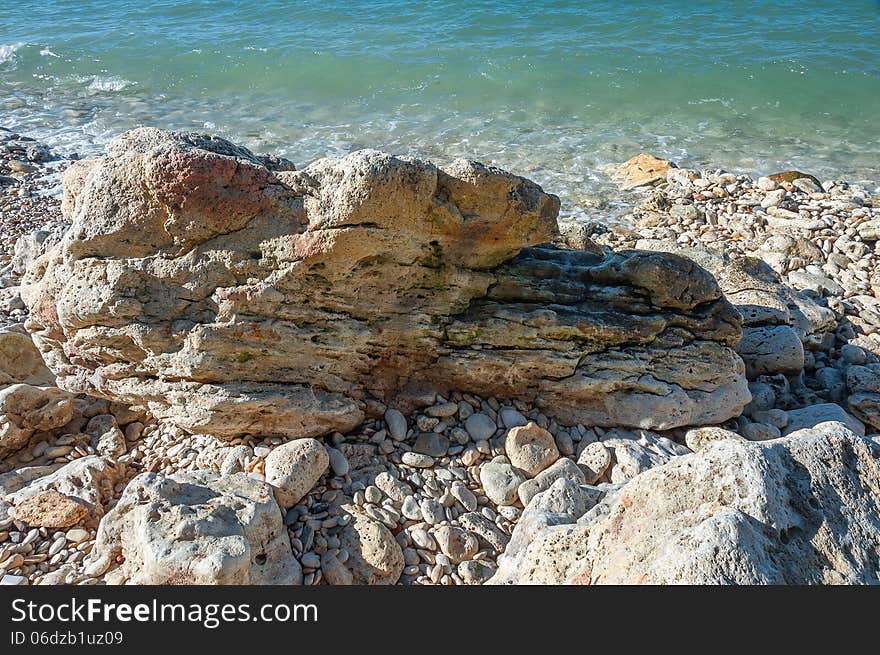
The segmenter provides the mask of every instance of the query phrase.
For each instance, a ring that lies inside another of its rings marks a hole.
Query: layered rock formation
[[[682,247],[672,240],[640,239],[636,245],[641,249],[661,252],[670,252],[688,257],[713,274],[726,298],[731,301],[743,317],[743,337],[737,345],[737,351],[745,362],[747,378],[753,379],[761,375],[797,375],[803,370],[805,362],[805,349],[817,347],[829,338],[836,325],[834,312],[816,302],[807,294],[794,292],[766,262],[753,257],[732,257],[720,250],[702,247]]]
[[[62,241],[34,263],[21,293],[31,312],[27,325],[62,387],[139,405],[185,429],[227,437],[248,433],[303,437],[348,430],[361,422],[366,394],[397,402],[425,391],[464,390],[535,403],[549,415],[570,423],[660,428],[719,422],[737,414],[749,399],[742,363],[732,348],[740,339],[740,315],[721,294],[712,276],[689,260],[666,253],[625,252],[606,255],[542,245],[554,238],[559,201],[528,180],[477,163],[458,161],[446,168],[371,151],[317,161],[301,171],[272,170],[250,152],[220,139],[142,128],[114,140],[105,158],[73,164],[65,176],[65,212],[73,225]]]
[[[640,474],[620,489],[583,487],[562,480],[532,500],[515,529],[493,583],[672,584],[782,584],[877,583],[880,566],[880,462],[878,445],[851,432],[842,423],[825,423],[815,428],[802,430],[782,439],[758,443],[729,438],[709,444],[694,454],[673,458],[667,463]]]

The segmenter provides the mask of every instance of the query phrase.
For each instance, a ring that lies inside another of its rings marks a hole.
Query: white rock
[[[516,534],[527,522],[524,514],[491,583],[590,584],[879,584],[876,549],[880,532],[880,464],[869,442],[837,423],[769,442],[754,442],[726,439],[709,445],[694,454],[676,458],[637,477],[602,501],[599,506],[570,524],[540,524],[522,540]]]
[[[584,484],[595,484],[604,474],[610,465],[612,460],[611,453],[607,447],[600,442],[592,442],[586,444],[582,450],[578,458],[577,463],[584,475]]]
[[[505,442],[505,451],[512,465],[519,470],[528,478],[532,478],[550,465],[559,458],[559,452],[551,434],[533,422],[529,422],[527,425],[515,427],[509,430]]]
[[[490,500],[497,505],[507,505],[516,501],[518,487],[525,481],[525,477],[517,471],[504,457],[500,456],[481,465],[479,474],[481,486]]]
[[[328,467],[329,457],[323,444],[315,439],[307,438],[287,442],[273,449],[265,459],[265,480],[275,488],[276,499],[283,508],[292,507],[308,493]]]
[[[140,474],[128,485],[118,503],[101,521],[93,552],[95,567],[108,563],[121,552],[125,559],[122,567],[127,578],[134,584],[299,584],[302,580],[301,567],[292,554],[289,539],[271,488],[268,484],[255,481],[241,473],[221,477],[212,472],[194,471],[163,477],[153,473]]]
[[[566,479],[577,485],[586,484],[584,471],[573,461],[566,458],[560,458],[555,462],[532,479],[527,481],[520,485],[518,492],[521,503],[526,507],[534,495],[550,488],[559,479]]]

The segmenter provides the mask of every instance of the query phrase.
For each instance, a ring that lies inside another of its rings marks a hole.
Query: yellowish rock
[[[659,158],[646,153],[640,153],[617,167],[612,176],[615,180],[619,182],[624,190],[629,190],[642,186],[655,185],[666,180],[667,171],[676,166],[671,161]]]
[[[79,524],[89,516],[89,509],[83,504],[72,498],[53,490],[47,490],[38,493],[26,499],[16,506],[13,511],[14,517],[31,527],[60,528],[66,528]]]

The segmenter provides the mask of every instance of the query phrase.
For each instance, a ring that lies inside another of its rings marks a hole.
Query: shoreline
[[[292,547],[306,584],[351,582],[352,551],[362,516],[387,528],[385,559],[358,561],[353,575],[405,584],[472,584],[487,581],[498,569],[500,554],[511,540],[530,500],[562,480],[597,489],[594,505],[643,473],[718,441],[768,441],[831,421],[843,422],[856,432],[874,434],[880,425],[880,385],[867,373],[880,366],[880,283],[874,246],[880,234],[878,197],[845,182],[825,186],[801,174],[779,181],[718,171],[692,171],[659,162],[635,198],[633,227],[564,224],[560,241],[575,250],[629,249],[672,252],[691,257],[715,276],[722,291],[743,316],[743,338],[739,346],[753,399],[740,415],[720,424],[657,430],[560,424],[528,404],[459,393],[432,397],[406,416],[372,398],[363,423],[348,434],[333,433],[323,440],[329,460],[304,497],[283,513]],[[271,453],[286,442],[281,438],[248,436],[225,442],[163,424],[121,405],[80,396],[70,402],[70,420],[29,438],[28,447],[3,459],[4,470],[61,465],[101,454],[117,464],[93,471],[92,483],[113,489],[97,501],[106,515],[124,495],[125,484],[139,471],[164,475],[207,468],[225,475],[242,472],[255,481],[266,480]],[[124,583],[124,561],[88,556],[96,541],[94,513],[85,536],[78,524],[65,531],[32,528],[17,519],[0,520],[0,567],[20,582]],[[3,236],[3,320],[19,323],[27,314],[23,303],[15,301],[19,272],[12,271],[12,244],[27,231],[49,224],[45,244],[53,243],[62,224],[59,199],[39,195],[40,162],[19,183],[0,186]],[[541,444],[553,475],[521,477],[510,463],[510,432],[532,421],[526,431]],[[7,499],[34,485],[0,475]],[[45,246],[19,247],[19,269],[37,257]],[[507,551],[508,568],[522,554]]]

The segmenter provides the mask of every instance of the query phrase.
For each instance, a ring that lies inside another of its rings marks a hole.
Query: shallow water
[[[144,124],[215,132],[261,151],[274,151],[301,163],[367,146],[443,160],[459,156],[476,158],[531,177],[562,197],[565,214],[607,220],[624,206],[600,169],[644,149],[692,167],[718,167],[754,173],[790,168],[856,181],[880,181],[880,2],[866,2],[683,0],[560,2],[543,1],[349,2],[218,1],[26,0],[0,6],[0,124],[45,140],[63,150],[95,154],[120,130]]]

